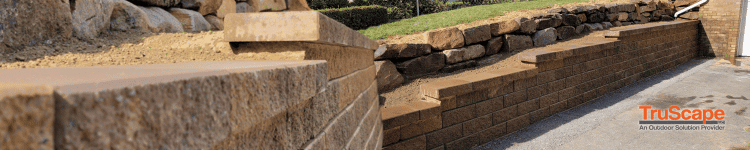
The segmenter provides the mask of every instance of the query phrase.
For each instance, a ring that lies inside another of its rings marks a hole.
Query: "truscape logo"
[[[671,106],[666,110],[654,109],[650,106],[639,106],[638,108],[643,110],[643,120],[639,120],[639,130],[654,131],[719,131],[725,129],[725,112],[721,109],[682,109],[678,106]]]

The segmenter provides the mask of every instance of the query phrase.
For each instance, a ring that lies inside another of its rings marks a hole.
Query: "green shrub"
[[[367,0],[372,4],[384,6],[389,7],[389,14],[393,14],[391,19],[399,19],[410,18],[417,15],[416,0]],[[420,15],[425,14],[429,14],[439,12],[446,10],[447,6],[438,0],[419,0],[419,9]],[[395,7],[397,8],[390,8]]]
[[[306,0],[308,4],[308,6],[315,10],[322,9],[329,9],[340,8],[349,7],[349,3],[348,0]]]
[[[409,18],[413,17],[413,16],[410,11],[407,10],[402,8],[394,7],[388,7],[387,10],[387,15],[389,19],[402,19]]]
[[[342,23],[348,27],[355,30],[364,29],[368,27],[373,26],[379,25],[388,22],[388,11],[386,7],[375,5],[371,5],[369,6],[360,6],[350,7],[335,9],[331,9],[317,10],[321,13],[329,17]]]

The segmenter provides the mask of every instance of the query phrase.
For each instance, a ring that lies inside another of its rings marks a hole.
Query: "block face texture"
[[[253,9],[259,12],[262,11],[281,11],[287,9],[287,5],[285,0],[248,0],[251,2]]]
[[[458,49],[456,49],[446,50],[442,52],[446,57],[446,63],[451,64],[457,63],[463,61],[472,59],[480,57],[484,55],[485,51],[485,47],[479,44],[475,44],[477,45],[474,45]]]
[[[509,120],[506,125],[507,125],[506,129],[508,133],[511,133],[517,131],[526,127],[530,125],[531,122],[530,121],[529,114],[525,114],[513,119]]]
[[[443,124],[445,126],[450,126],[476,117],[475,111],[474,109],[476,108],[475,105],[471,105],[463,107],[448,111],[444,111],[442,114]]]
[[[398,87],[403,83],[404,79],[404,77],[397,71],[396,67],[393,63],[388,60],[383,60],[385,61],[375,61],[376,76],[375,77],[377,81],[378,85],[378,91],[386,91]]]
[[[310,140],[307,145],[301,146],[305,149],[342,149],[346,147],[356,133],[356,129],[363,124],[372,124],[380,121],[377,116],[379,112],[377,100],[376,84],[374,83],[364,92],[350,105],[340,112],[336,118],[332,119],[323,132],[316,136],[315,139]],[[233,136],[232,138],[237,140],[224,142],[227,142],[242,143],[234,141],[252,141],[248,134],[253,135],[255,130],[247,130],[249,133]],[[242,144],[238,146],[227,144],[226,149],[237,147],[249,149],[259,147],[251,144],[259,144],[263,145],[264,143],[252,142],[254,143]],[[283,139],[288,137],[281,136],[279,137],[269,137],[269,143],[277,143],[275,139]],[[264,134],[264,136],[277,136],[279,135],[268,134]],[[286,135],[293,136],[293,134],[281,134]],[[296,149],[291,147],[287,147],[287,149]],[[281,143],[286,143],[288,142],[281,141]]]
[[[481,143],[487,143],[499,138],[506,134],[506,123],[502,123],[493,126],[485,130],[479,132]]]
[[[441,116],[434,116],[432,117],[417,121],[402,127],[401,129],[401,133],[400,137],[403,141],[404,140],[433,131],[437,130],[442,128],[442,121]]]
[[[467,45],[489,40],[492,37],[490,33],[491,29],[489,25],[485,24],[485,25],[474,26],[474,27],[461,28],[462,33],[463,33],[465,45]]]
[[[506,49],[511,52],[521,50],[527,49],[533,47],[533,42],[530,36],[524,35],[519,35],[505,34],[504,38],[503,49]]]
[[[484,46],[486,49],[485,55],[489,56],[497,53],[500,52],[501,49],[503,44],[503,37],[494,37],[485,43]]]
[[[407,150],[426,149],[426,140],[425,136],[420,136],[410,139],[391,145],[383,147],[383,150]]]
[[[561,14],[562,20],[562,25],[569,26],[577,26],[581,24],[581,20],[578,16],[571,14],[563,14],[562,16]]]
[[[376,57],[377,60],[381,59],[404,58],[412,58],[422,56],[430,53],[431,49],[430,45],[426,44],[417,44],[403,43],[401,44],[385,44],[384,49],[385,49],[383,53],[377,56]]]
[[[492,116],[493,124],[496,125],[505,122],[518,116],[517,105],[513,105],[505,108],[499,111],[493,113]]]
[[[492,36],[500,36],[500,35],[514,32],[520,29],[521,24],[520,20],[514,19],[512,20],[506,20],[490,24],[491,32]]]
[[[6,139],[0,141],[0,149],[53,149],[54,137],[54,133],[55,105],[53,93],[53,87],[47,86],[42,86],[27,84],[12,84],[0,83],[0,90],[0,123],[0,135]]]
[[[243,13],[226,14],[225,20],[225,40],[228,42],[261,42],[284,41],[297,41],[325,43],[356,47],[372,50],[376,49],[378,45],[376,41],[368,38],[360,33],[347,27],[344,25],[330,18],[315,11],[288,11],[286,12]]]
[[[473,147],[478,146],[483,143],[480,143],[479,134],[476,134],[472,135],[468,135],[462,138],[452,142],[446,143],[445,148],[447,150],[463,150],[470,149]]]
[[[491,98],[487,100],[480,102],[477,103],[476,110],[476,114],[479,115],[492,114],[490,113],[498,111],[504,108],[503,101],[504,103],[504,97],[497,97],[495,98]]]
[[[563,40],[571,38],[578,35],[578,34],[576,31],[575,27],[571,26],[561,26],[563,27],[559,27],[556,29],[557,33],[557,39],[559,40]]]
[[[548,45],[554,43],[557,38],[556,32],[557,32],[555,28],[550,28],[552,27],[541,30],[540,30],[535,33],[533,37],[533,40],[534,46],[541,46]]]
[[[463,133],[466,134],[473,134],[488,128],[492,126],[492,124],[491,115],[483,115],[485,116],[478,117],[474,119],[467,121],[463,123]]]
[[[433,30],[423,33],[424,38],[426,43],[431,45],[433,50],[443,50],[452,49],[456,48],[463,47],[465,43],[464,37],[462,31],[455,27],[445,28]]]
[[[427,148],[433,148],[444,145],[446,143],[453,141],[460,138],[464,135],[462,131],[463,127],[462,124],[456,124],[458,125],[448,126],[433,132],[429,133],[426,134],[427,141]]]
[[[358,96],[370,86],[370,83],[374,83],[376,74],[375,70],[375,66],[371,66],[366,69],[361,70],[340,78],[335,80],[330,81],[330,84],[338,84],[338,89],[331,89],[336,91],[338,93],[337,98],[339,101],[339,108],[342,109],[350,104]]]

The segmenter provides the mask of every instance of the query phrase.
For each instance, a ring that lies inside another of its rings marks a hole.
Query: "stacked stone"
[[[682,5],[682,3],[651,0],[643,0],[632,3],[616,4],[617,3],[585,5],[552,9],[546,13],[536,14],[529,17],[522,17],[486,24],[471,26],[461,26],[444,28],[433,30],[423,33],[424,41],[419,43],[386,44],[380,46],[375,53],[375,59],[381,64],[395,64],[377,67],[385,71],[378,71],[378,77],[388,77],[392,79],[379,78],[380,91],[385,91],[397,87],[403,82],[404,78],[412,78],[439,72],[451,72],[480,65],[490,64],[500,56],[495,54],[502,52],[520,51],[531,48],[552,44],[559,40],[565,40],[591,31],[602,30],[612,27],[658,21],[670,21],[675,19],[671,17],[675,12],[675,3]]]
[[[685,9],[690,5],[694,4],[700,0],[676,0],[672,2],[672,6],[674,7],[676,11],[679,11]],[[695,8],[689,10],[683,13],[678,16],[679,18],[693,20],[697,20],[699,17],[698,10],[699,12],[699,7],[695,7]],[[671,15],[674,16],[674,14]]]

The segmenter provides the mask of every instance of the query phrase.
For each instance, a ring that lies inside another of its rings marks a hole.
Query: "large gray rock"
[[[586,12],[585,7],[583,6],[571,6],[566,9],[570,12],[568,13],[574,14]]]
[[[620,7],[615,3],[608,3],[610,4],[606,4],[605,7],[606,8],[608,13],[619,13],[620,11]]]
[[[602,22],[601,24],[603,27],[605,29],[613,27],[612,23],[608,22]]]
[[[606,21],[615,21],[619,19],[619,13],[615,13],[613,14],[607,14],[607,18]]]
[[[557,39],[561,40],[565,40],[571,38],[575,36],[577,36],[576,28],[572,26],[564,26],[556,28],[557,34]]]
[[[149,20],[148,25],[149,29],[153,32],[184,32],[182,25],[179,20],[178,20],[168,12],[158,7],[140,7],[144,12],[148,14]]]
[[[618,4],[619,10],[621,12],[634,12],[636,10],[637,6],[636,4],[630,3],[626,3],[624,4]]]
[[[442,52],[446,57],[446,63],[451,64],[452,64],[480,57],[484,55],[485,53],[485,49],[482,45],[478,44],[462,48],[456,49],[446,50]]]
[[[403,82],[404,81],[404,77],[397,71],[396,67],[392,62],[388,60],[383,60],[385,61],[375,61],[376,75],[376,79],[378,87],[378,92],[382,92],[399,87]]]
[[[511,52],[519,50],[522,50],[527,49],[533,47],[533,42],[530,36],[526,35],[519,35],[507,34],[503,37],[505,38],[502,49],[506,49]]]
[[[103,30],[109,28],[110,19],[114,6],[114,0],[76,0],[74,9],[72,13],[73,25],[73,35],[81,39],[87,39],[87,40],[96,38]]]
[[[474,60],[469,60],[467,61],[466,61],[454,64],[447,65],[438,72],[452,72],[457,71],[463,69],[475,67],[479,64]]]
[[[619,21],[615,21],[613,22],[612,23],[613,27],[617,27],[622,26],[624,25]]]
[[[182,8],[197,10],[201,15],[216,14],[216,12],[222,4],[222,0],[181,0],[180,2],[182,6]]]
[[[556,31],[556,29],[554,28],[547,28],[542,30],[536,31],[538,32],[534,34],[533,39],[534,46],[543,46],[548,45],[554,43],[557,38]]]
[[[592,13],[588,15],[587,16],[587,21],[585,22],[594,23],[603,22],[607,16],[606,15],[606,14],[599,12],[594,12],[596,13]]]
[[[121,31],[132,30],[148,30],[148,17],[146,13],[137,6],[127,1],[123,0],[115,0],[114,4],[114,8],[111,15],[109,24],[111,30]]]
[[[128,0],[134,3],[138,4],[141,6],[149,6],[166,7],[170,7],[177,6],[182,1],[178,0]]]
[[[561,14],[562,20],[562,25],[569,26],[577,26],[581,24],[581,21],[579,17],[575,15],[571,14],[563,14],[562,16]]]
[[[241,13],[254,12],[251,6],[246,2],[238,2],[236,5],[236,13]]]
[[[498,53],[501,49],[503,44],[503,37],[496,37],[487,41],[484,45],[484,46],[486,49],[485,55],[490,55]]]
[[[405,75],[410,76],[422,75],[435,72],[439,70],[445,66],[445,54],[437,52],[426,56],[419,57],[402,62],[396,64],[397,69]]]
[[[44,44],[50,44],[62,39],[66,39],[70,38],[72,31],[71,25],[72,25],[70,5],[68,0],[0,0],[0,54],[17,50],[23,49],[24,46],[34,46]]]
[[[486,25],[481,25],[469,27],[460,28],[462,31],[465,41],[465,45],[474,44],[472,43],[477,43],[491,39],[490,26],[485,24]]]
[[[221,19],[213,15],[208,15],[204,17],[211,25],[211,30],[223,30],[224,28],[223,19]]]
[[[403,43],[399,44],[385,44],[381,46],[384,50],[380,55],[375,58],[377,60],[383,59],[402,58],[412,58],[422,56],[426,54],[429,54],[431,51],[430,45],[426,44],[416,44],[406,43]]]
[[[556,27],[561,25],[562,23],[562,17],[559,15],[557,15],[557,16],[549,18],[544,18],[536,19],[535,21],[537,24],[537,30],[546,29],[552,27]]]
[[[576,33],[579,34],[586,33],[592,31],[592,27],[593,28],[590,24],[582,24],[576,27]]]
[[[458,48],[464,46],[464,42],[465,44],[463,33],[458,28],[454,27],[445,28],[433,30],[423,33],[425,41],[424,43],[427,43],[431,45],[433,49],[438,50],[442,50]]]
[[[212,25],[199,13],[198,12],[186,9],[176,8],[171,8],[169,12],[171,14],[181,22],[184,31],[189,32],[193,32],[208,31],[211,29]]]
[[[551,10],[550,10],[546,13],[553,13],[566,14],[570,12],[565,8],[559,7],[560,8],[555,8]]]
[[[520,17],[515,19],[516,21],[521,23],[519,27],[519,30],[517,30],[517,33],[528,34],[534,34],[536,31],[537,25],[535,21],[535,20],[528,19],[524,17]]]

